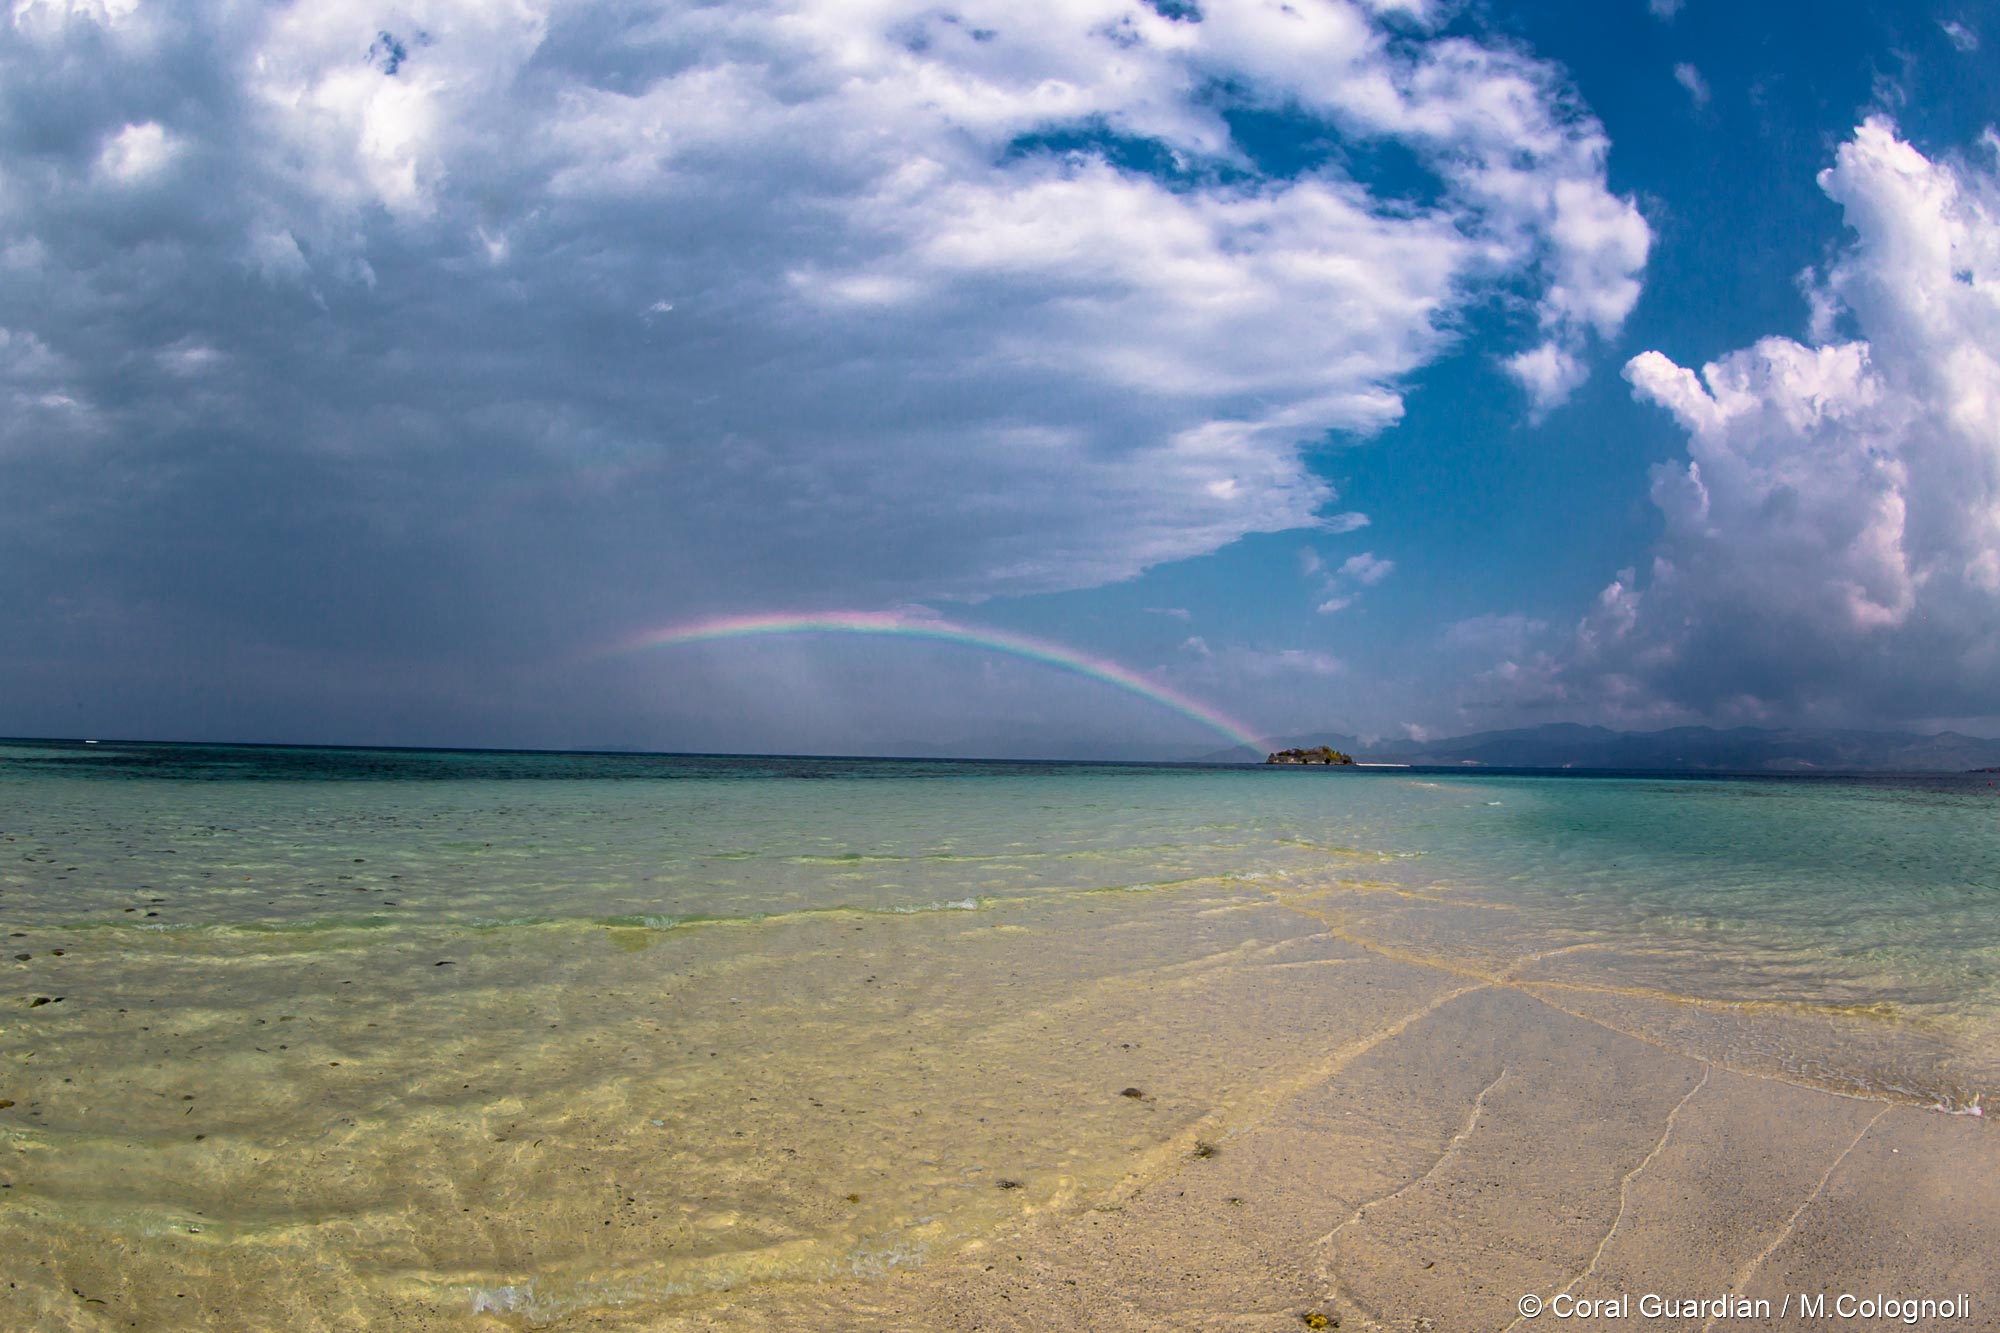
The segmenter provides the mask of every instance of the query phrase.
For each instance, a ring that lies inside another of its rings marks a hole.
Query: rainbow
[[[646,631],[611,648],[612,653],[752,637],[811,634],[875,635],[956,644],[996,652],[1059,669],[1119,688],[1207,727],[1233,743],[1261,752],[1263,745],[1257,733],[1213,707],[1107,659],[1087,657],[1061,645],[1017,635],[966,627],[939,619],[915,618],[888,613],[825,612],[806,615],[767,615],[722,617]]]

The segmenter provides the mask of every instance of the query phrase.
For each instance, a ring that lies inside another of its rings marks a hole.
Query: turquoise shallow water
[[[1187,1133],[1214,1133],[1325,1058],[1320,941],[1536,987],[1537,997],[1671,1047],[1821,1087],[1959,1105],[2000,1083],[2000,797],[1986,779],[1682,779],[1351,770],[488,754],[18,743],[0,746],[0,914],[12,983],[0,998],[0,1255],[37,1256],[55,1303],[109,1282],[145,1327],[381,1327],[432,1309],[536,1322],[602,1306],[698,1298],[749,1281],[888,1271],[1032,1211],[1094,1196]],[[179,1305],[191,1287],[239,1294],[242,1305]]]
[[[1692,991],[1768,999],[1850,996],[1942,1016],[2000,1009],[2000,793],[1986,776],[1841,779],[1591,777],[1420,772],[367,751],[228,747],[17,744],[0,748],[0,908],[12,928],[178,931],[481,928],[571,921],[650,926],[839,909],[910,911],[967,907],[988,899],[1150,887],[1212,876],[1272,884],[1336,873],[1418,888],[1439,884],[1525,914],[1535,927],[1585,930],[1675,959]]]

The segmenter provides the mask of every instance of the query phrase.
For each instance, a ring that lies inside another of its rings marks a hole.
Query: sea
[[[2000,1083],[2000,791],[1991,775],[1803,777],[423,751],[67,742],[0,742],[0,934],[0,1267],[51,1310],[116,1309],[136,1327],[387,1327],[409,1310],[538,1324],[608,1307],[692,1304],[745,1285],[886,1274],[1001,1233],[1025,1217],[1106,1197],[1187,1133],[1225,1134],[1355,1036],[1328,1025],[1313,996],[1341,982],[1325,943],[1521,987],[1549,1004],[1729,1067],[1849,1094],[1965,1111]]]

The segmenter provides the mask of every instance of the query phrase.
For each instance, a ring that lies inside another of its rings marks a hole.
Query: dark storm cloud
[[[1515,368],[1539,401],[1574,383],[1577,351],[1629,310],[1648,237],[1635,212],[1603,187],[1603,137],[1536,61],[1460,39],[1388,41],[1359,4],[1211,6],[1196,23],[1108,1],[886,13],[878,28],[817,5],[244,7],[32,0],[0,39],[0,442],[0,591],[8,607],[14,727],[47,728],[86,696],[135,730],[213,726],[218,718],[429,718],[477,731],[524,705],[519,673],[642,624],[742,607],[861,605],[1094,586],[1258,532],[1308,525],[1332,497],[1301,452],[1331,432],[1366,433],[1396,419],[1399,383],[1446,346],[1456,311],[1494,283],[1537,290],[1538,334]],[[1406,144],[1440,176],[1434,207],[1387,206],[1332,169],[1261,180],[1235,149],[1211,91],[1224,80],[1246,97],[1348,135]],[[1102,126],[1204,170],[1170,184],[1089,152],[1017,152],[1029,135]]]

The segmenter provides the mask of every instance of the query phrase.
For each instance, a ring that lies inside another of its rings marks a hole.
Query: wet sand
[[[1983,1328],[2000,1318],[2000,1143],[1980,1119],[1805,1087],[1685,1055],[1543,1002],[1532,973],[1491,983],[1360,955],[1331,970],[1341,1016],[1366,1028],[1307,1078],[1225,1133],[1190,1130],[1110,1196],[1049,1209],[953,1257],[874,1280],[765,1286],[697,1311],[584,1317],[558,1327],[678,1330],[751,1328],[1017,1330],[1410,1330],[1439,1333],[1529,1329],[1892,1328],[1902,1319],[1834,1316],[1838,1297],[1967,1298],[1969,1317],[1920,1319],[1919,1328]],[[1626,1297],[1624,1315],[1555,1317],[1547,1304],[1561,1294],[1566,1304]],[[1711,1317],[1716,1299],[1768,1301],[1772,1317]],[[1647,1293],[1667,1302],[1707,1301],[1692,1316],[1645,1315]],[[1521,1319],[1519,1300],[1531,1293],[1546,1303],[1536,1320]],[[1800,1296],[1824,1298],[1826,1318],[1801,1316]]]
[[[513,927],[476,932],[140,933],[24,934],[24,972],[65,1002],[25,1010],[0,1029],[0,1229],[0,1327],[12,1329],[1215,1330],[1506,1330],[1522,1297],[1633,1300],[1632,1318],[1540,1318],[1519,1328],[1891,1328],[1897,1320],[1642,1318],[1639,1299],[1965,1297],[1972,1317],[1920,1327],[1989,1327],[2000,1310],[2000,1149],[1984,1120],[1938,1114],[1912,1094],[1845,1095],[1851,1052],[1895,1076],[1956,1060],[1950,1041],[1855,1005],[1733,1005],[1635,987],[1616,941],[1561,936],[1529,950],[1493,906],[1361,880],[1265,887],[1225,881],[917,913],[823,913],[693,928]]]

